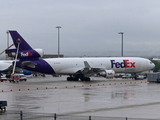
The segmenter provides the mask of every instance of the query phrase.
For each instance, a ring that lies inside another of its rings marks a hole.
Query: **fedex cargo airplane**
[[[70,75],[67,78],[68,81],[79,81],[77,80],[86,81],[90,81],[90,77],[96,74],[98,74],[104,77],[107,77],[114,76],[115,73],[139,73],[145,71],[151,70],[156,65],[149,60],[144,58],[136,57],[99,57],[79,58],[54,58],[40,59],[43,55],[43,50],[41,49],[33,49],[22,37],[17,31],[9,31],[10,34],[13,40],[16,49],[12,49],[6,50],[6,53],[12,57],[16,55],[16,52],[18,48],[18,52],[17,56],[20,60],[16,62],[16,67],[24,68],[24,69],[41,73],[55,75],[53,74],[66,75]]]

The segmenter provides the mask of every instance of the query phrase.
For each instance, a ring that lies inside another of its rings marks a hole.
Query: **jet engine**
[[[18,53],[18,58],[36,58],[43,57],[44,53],[42,49],[34,49],[30,50],[19,50]],[[7,53],[9,57],[15,57],[16,55],[16,51],[17,53],[16,49],[10,49],[6,50],[6,55]]]
[[[113,70],[106,70],[104,71],[99,73],[99,75],[107,78],[113,78],[115,75],[115,71]]]

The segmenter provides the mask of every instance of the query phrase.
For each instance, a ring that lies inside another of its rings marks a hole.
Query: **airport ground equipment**
[[[9,77],[11,78],[8,78],[8,81],[11,82],[15,83],[16,82],[27,81],[27,79],[24,74],[13,74]]]
[[[16,75],[12,74],[10,77],[9,79],[8,77],[8,81],[11,82],[16,83],[14,82],[19,82],[20,80],[20,78]]]
[[[4,111],[6,111],[7,101],[0,101],[0,108],[1,112]]]
[[[0,56],[2,54],[7,50],[13,46],[15,44],[13,44],[11,45],[5,49],[5,50],[0,53]]]
[[[6,77],[2,75],[1,77],[0,75],[0,82],[7,81],[7,78]]]
[[[160,72],[155,72],[157,73],[149,73],[147,74],[147,78],[148,82],[153,83],[160,83]]]
[[[122,79],[132,79],[133,78],[132,74],[126,74],[122,76]]]

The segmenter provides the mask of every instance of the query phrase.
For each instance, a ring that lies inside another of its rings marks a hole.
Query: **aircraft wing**
[[[7,72],[12,70],[12,63],[13,61],[8,60],[4,60],[2,61],[1,59],[0,64],[0,72]]]
[[[13,68],[13,66],[11,65],[5,69],[1,70],[3,72],[11,71]]]
[[[76,72],[76,73],[83,74],[88,77],[89,76],[91,76],[100,72],[105,71],[105,69],[101,68],[92,68],[87,61],[84,61],[84,69],[82,69]]]

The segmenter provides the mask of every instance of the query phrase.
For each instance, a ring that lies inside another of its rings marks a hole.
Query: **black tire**
[[[67,77],[67,81],[72,81],[74,79],[71,77]]]
[[[79,81],[79,78],[76,77],[72,79],[75,81]]]

